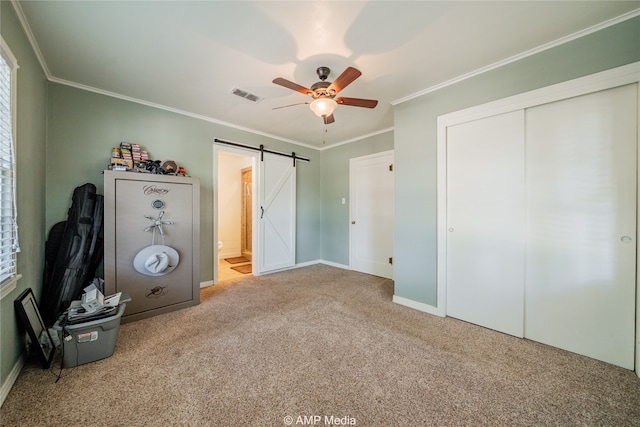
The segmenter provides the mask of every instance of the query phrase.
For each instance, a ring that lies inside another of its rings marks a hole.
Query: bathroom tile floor
[[[225,280],[238,278],[250,276],[250,274],[243,274],[231,269],[235,266],[244,265],[242,264],[231,264],[223,259],[219,259],[218,281],[221,282]],[[249,262],[245,264],[249,264]]]

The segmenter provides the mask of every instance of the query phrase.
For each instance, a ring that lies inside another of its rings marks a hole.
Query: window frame
[[[17,164],[16,158],[17,124],[17,72],[19,68],[17,60],[4,38],[0,36],[0,53],[11,69],[11,85],[10,89],[11,99],[10,103],[11,119],[12,157],[14,179],[12,192],[14,208],[13,217],[15,219],[17,215],[15,211],[17,193],[16,188],[17,172],[16,174]],[[22,277],[17,271],[17,253],[20,252],[17,237],[17,227],[15,224],[14,236],[16,247],[11,255],[14,259],[15,267],[11,276],[0,282],[0,300],[10,293],[16,288],[18,280]]]

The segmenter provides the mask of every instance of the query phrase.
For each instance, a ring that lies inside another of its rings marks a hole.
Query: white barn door
[[[296,245],[296,171],[292,158],[265,153],[263,161],[259,162],[260,174],[260,181],[259,202],[256,214],[259,222],[259,243],[260,247],[256,274],[261,274],[285,268],[293,267],[295,263]]]

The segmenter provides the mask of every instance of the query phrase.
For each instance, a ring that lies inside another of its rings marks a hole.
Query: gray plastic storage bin
[[[62,368],[68,368],[73,367],[106,358],[112,355],[114,351],[119,331],[121,318],[127,303],[121,303],[114,315],[105,318],[72,325],[68,325],[64,327],[63,347],[63,355]]]

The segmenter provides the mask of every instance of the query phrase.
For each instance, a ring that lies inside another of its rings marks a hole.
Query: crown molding
[[[593,33],[620,23],[633,18],[640,16],[640,9],[636,9],[624,14],[561,38],[494,63],[427,88],[391,102],[392,105],[395,106],[405,102],[452,85],[487,72],[520,60],[580,38]]]
[[[20,4],[17,0],[11,0],[11,3],[22,26],[26,36],[29,41],[41,67],[47,79],[50,80],[52,77],[51,73],[48,67],[33,33]]]
[[[262,136],[278,140],[311,149],[318,150],[318,148],[296,141],[270,134],[246,127],[241,126],[202,115],[164,105],[143,100],[114,92],[104,90],[90,86],[77,83],[62,79],[51,77],[49,81],[83,90],[135,103],[166,111],[213,123]]]
[[[317,150],[322,151],[335,148],[339,146],[347,144],[364,139],[381,134],[393,131],[395,127],[389,127],[384,129],[370,133],[360,136],[339,142],[325,147],[317,148]]]
[[[21,24],[44,73],[49,81],[84,90],[175,113],[239,130],[319,151],[329,149],[388,132],[393,131],[393,127],[387,128],[357,137],[339,142],[325,147],[317,147],[293,140],[270,134],[250,128],[219,120],[206,116],[124,95],[73,82],[55,77],[51,74],[46,62],[20,4],[18,0],[10,0]],[[392,107],[402,103],[476,76],[571,41],[636,17],[640,15],[640,8],[548,43],[467,73],[391,102]]]

